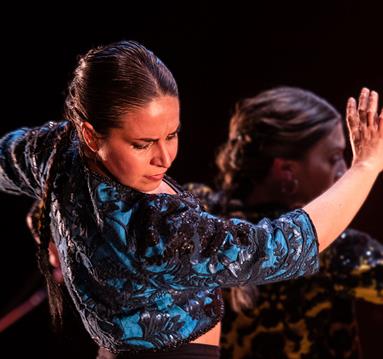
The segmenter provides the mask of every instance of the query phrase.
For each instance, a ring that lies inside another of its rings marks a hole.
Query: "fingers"
[[[372,127],[376,125],[377,125],[378,115],[377,113],[378,109],[378,93],[374,91],[371,91],[369,97],[367,111],[367,121],[368,126]]]
[[[351,138],[353,141],[357,140],[359,132],[359,115],[357,111],[355,98],[350,97],[347,103],[346,112],[346,114],[347,124]]]
[[[358,105],[358,110],[360,122],[364,124],[367,124],[367,110],[369,102],[369,97],[370,93],[369,89],[365,88],[364,87],[361,91],[359,98]]]
[[[378,121],[378,93],[375,91],[371,91],[367,88],[363,88],[360,94],[358,104],[358,112],[360,124],[366,125],[370,127],[376,126]]]
[[[346,112],[347,124],[349,129],[351,144],[354,153],[361,151],[363,146],[369,142],[378,135],[382,136],[383,130],[383,116],[382,112],[378,117],[378,95],[376,91],[371,91],[367,88],[363,88],[360,93],[358,103],[357,105],[355,99],[351,98],[348,100]]]
[[[367,163],[371,168],[378,169],[380,172],[383,168],[383,110],[378,117],[378,95],[376,91],[371,91],[367,88],[363,88],[360,94],[358,105],[355,111],[355,101],[349,100],[347,107],[347,121],[351,130],[351,145],[353,153],[353,164],[358,163]]]
[[[49,256],[49,261],[51,265],[55,268],[59,268],[60,267],[59,256],[58,251],[56,246],[53,242],[49,242],[49,248],[48,246]]]
[[[359,120],[358,115],[356,109],[356,103],[355,99],[351,97],[352,98],[349,98],[347,103],[346,114],[347,122],[349,126],[350,132],[355,126],[356,128],[359,124]]]

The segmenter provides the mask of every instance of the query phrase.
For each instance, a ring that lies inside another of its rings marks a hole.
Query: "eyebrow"
[[[339,149],[342,149],[346,148],[347,144],[345,143],[342,145],[340,145],[338,144],[331,148]]]
[[[344,151],[346,148],[346,144],[345,146],[341,146],[337,145],[336,146],[330,147],[328,149],[329,152],[340,151]]]
[[[158,142],[159,139],[153,138],[138,138],[136,139],[132,139],[135,141],[151,142]],[[180,131],[181,125],[181,123],[180,122],[176,130],[168,134],[168,136],[173,135]]]

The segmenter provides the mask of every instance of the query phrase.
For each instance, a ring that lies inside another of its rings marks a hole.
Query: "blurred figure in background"
[[[216,159],[219,170],[219,190],[215,192],[205,186],[189,185],[190,189],[202,199],[208,210],[226,216],[237,216],[257,224],[263,217],[276,218],[283,212],[302,207],[334,184],[346,171],[344,152],[346,144],[340,114],[324,99],[304,89],[280,86],[239,102],[231,119],[228,140],[220,149]],[[383,245],[365,233],[348,228],[336,241],[321,254],[321,268],[319,274],[290,281],[258,286],[251,284],[225,291],[225,314],[223,322],[221,344],[222,358],[311,358],[359,358],[359,343],[354,304],[358,298],[377,304],[383,304]],[[335,215],[332,221],[338,221]]]

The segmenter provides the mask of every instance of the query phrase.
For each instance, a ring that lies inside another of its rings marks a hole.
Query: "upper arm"
[[[21,128],[7,134],[0,139],[0,189],[7,192],[15,194],[25,194],[31,197],[40,198],[47,177],[51,159],[53,158],[59,139],[57,135],[64,128],[62,123],[50,123],[43,126],[31,129],[27,128]]]

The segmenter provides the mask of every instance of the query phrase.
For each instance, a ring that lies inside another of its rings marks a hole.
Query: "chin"
[[[146,193],[149,193],[155,191],[159,186],[159,184],[140,184],[142,185],[132,186],[131,187],[138,191]]]
[[[134,189],[135,190],[140,192],[144,192],[146,193],[155,191],[160,185],[162,181],[151,181],[146,182],[145,180],[137,181],[134,183],[128,181],[124,181],[121,177],[118,181],[124,185]]]

